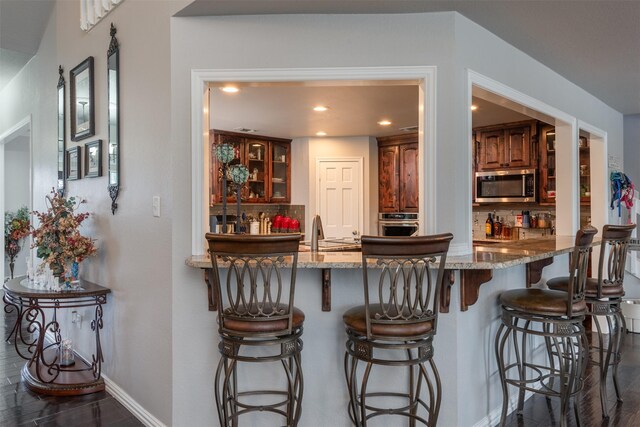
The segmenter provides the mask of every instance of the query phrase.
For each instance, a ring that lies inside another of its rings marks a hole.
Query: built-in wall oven
[[[379,213],[379,235],[384,236],[413,236],[418,235],[419,231],[418,213]]]

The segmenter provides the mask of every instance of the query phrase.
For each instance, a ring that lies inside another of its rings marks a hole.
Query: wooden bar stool
[[[432,236],[414,237],[362,237],[362,255],[365,304],[348,310],[343,316],[348,338],[345,359],[345,376],[350,397],[349,414],[356,426],[366,426],[370,418],[383,415],[401,415],[409,418],[411,426],[418,422],[430,426],[436,426],[441,400],[441,383],[433,358],[434,352],[432,342],[436,333],[439,304],[439,295],[448,249],[453,237],[450,233]],[[407,393],[390,391],[368,392],[368,382],[374,365],[408,368],[408,389]],[[369,280],[374,271],[381,273],[377,285],[369,287]],[[357,377],[359,361],[366,365],[360,382]],[[399,408],[390,408],[390,401],[401,401]],[[430,376],[425,363],[431,368]],[[428,400],[422,398],[426,392]]]
[[[300,235],[239,235],[206,233],[214,273],[214,282],[219,302],[218,313],[221,358],[215,376],[215,398],[221,426],[238,426],[238,417],[249,412],[263,411],[285,416],[287,426],[296,426],[300,419],[303,390],[303,380],[301,360],[303,322],[305,317],[303,312],[294,307],[294,297],[297,261]],[[238,363],[275,363],[283,367],[285,390],[262,389],[239,391],[237,373]],[[221,277],[218,261],[228,263],[226,278]],[[290,280],[286,283],[283,269],[291,266]],[[265,402],[270,397],[274,400]]]
[[[613,365],[613,382],[618,402],[622,402],[619,390],[617,372],[618,365],[621,359],[620,346],[623,333],[626,328],[620,305],[624,292],[623,285],[626,257],[632,232],[637,226],[633,225],[605,225],[603,229],[598,268],[598,277],[586,279],[585,298],[589,309],[586,314],[592,316],[596,326],[598,339],[597,345],[592,345],[590,353],[598,357],[591,357],[590,361],[600,367],[600,394],[603,418],[609,418],[607,407],[607,377],[609,365]],[[548,280],[547,285],[550,289],[568,292],[570,277],[560,277]],[[609,335],[608,341],[605,346],[603,330],[594,316],[605,316],[607,323]]]
[[[588,344],[583,322],[587,309],[584,297],[588,263],[593,238],[597,231],[594,227],[589,227],[578,231],[571,260],[568,292],[534,288],[507,290],[500,295],[500,303],[502,307],[502,322],[496,335],[495,348],[499,373],[503,391],[503,402],[500,426],[505,425],[509,400],[508,385],[516,386],[519,390],[517,410],[518,416],[522,413],[525,391],[540,393],[550,397],[559,397],[561,402],[561,413],[560,426],[566,427],[570,399],[574,398],[574,409],[579,426],[580,422],[579,402],[575,397],[582,389],[588,349]],[[539,360],[534,360],[528,347],[534,348],[534,337],[542,337],[548,352],[538,356]],[[514,362],[506,364],[508,356]],[[511,342],[511,349],[506,345]]]

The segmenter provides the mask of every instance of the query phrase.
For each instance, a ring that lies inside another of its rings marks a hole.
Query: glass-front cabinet
[[[271,201],[281,203],[290,203],[290,150],[291,146],[287,143],[271,142],[271,163],[270,180],[270,189],[269,193]]]
[[[210,130],[210,151],[211,155],[210,170],[210,182],[211,204],[222,202],[223,185],[222,180],[222,165],[218,160],[215,153],[216,144],[227,143],[234,146],[236,157],[228,165],[243,164],[248,168],[249,176],[247,181],[241,190],[242,203],[290,203],[290,160],[291,140],[257,135],[250,135],[220,130]],[[227,172],[227,202],[236,202],[236,187],[231,180],[230,174]]]
[[[579,163],[580,185],[580,199],[581,205],[590,205],[591,185],[590,178],[591,180],[590,147],[588,136],[580,136],[578,141],[579,151]]]
[[[555,204],[556,194],[556,134],[554,126],[546,125],[541,127],[539,135],[540,153],[540,165],[539,169],[540,183],[540,204]]]
[[[249,172],[249,176],[247,184],[248,188],[243,195],[247,202],[265,203],[267,199],[267,195],[265,179],[268,175],[268,163],[269,143],[265,141],[248,139],[246,141],[246,153],[247,165]]]

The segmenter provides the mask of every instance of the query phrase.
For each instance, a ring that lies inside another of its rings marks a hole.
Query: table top
[[[474,245],[472,253],[465,255],[447,257],[445,269],[501,269],[523,264],[571,252],[574,248],[575,236],[554,236],[549,238],[532,239],[491,243],[482,243]],[[299,252],[297,268],[360,268],[362,264],[362,254],[358,252]],[[188,266],[198,268],[211,268],[211,258],[207,255],[195,255],[188,258],[185,262]],[[601,239],[594,239],[593,245],[598,245]],[[225,267],[225,263],[219,263],[220,267]]]
[[[20,284],[27,276],[21,276],[8,281],[3,285],[3,289],[7,292],[16,297],[28,298],[67,299],[82,297],[87,297],[105,295],[111,292],[110,289],[82,279],[80,279],[79,287],[72,289],[63,289],[60,291],[54,291],[50,290],[29,288]]]

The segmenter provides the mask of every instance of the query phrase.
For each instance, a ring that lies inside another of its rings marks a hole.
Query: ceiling
[[[546,0],[276,0],[195,0],[176,15],[179,16],[223,15],[242,14],[343,13],[411,13],[445,11],[457,11],[572,81],[623,114],[640,114],[640,6],[640,1],[610,0],[578,0],[568,1]],[[0,0],[0,90],[36,52],[55,0]]]
[[[315,137],[318,131],[324,131],[327,137],[361,136],[365,135],[377,137],[400,134],[407,131],[401,128],[418,127],[418,113],[419,99],[418,86],[409,82],[361,82],[356,86],[341,85],[336,87],[337,82],[316,82],[317,86],[309,86],[312,82],[302,84],[293,82],[272,84],[236,84],[238,93],[225,93],[217,86],[211,86],[210,127],[223,130],[245,132],[242,128],[255,130],[254,134],[285,138]],[[492,125],[530,119],[528,115],[474,96],[472,103],[478,107],[473,114],[473,127]],[[324,112],[314,112],[313,107],[321,105],[329,108]],[[393,124],[381,127],[377,122],[388,119]]]
[[[0,92],[9,82],[26,64],[37,51],[47,23],[53,9],[54,0],[0,0]]]
[[[443,11],[457,11],[583,88],[623,114],[640,114],[640,1],[606,0],[576,0],[572,1],[528,0],[487,0],[481,1],[455,0],[258,0],[196,0],[176,15],[183,16],[257,14],[332,13],[409,13]]]

